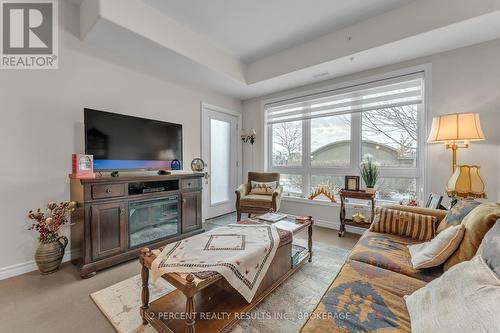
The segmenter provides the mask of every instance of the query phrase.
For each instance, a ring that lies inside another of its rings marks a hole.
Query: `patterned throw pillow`
[[[410,245],[407,246],[409,250],[411,258],[411,262],[414,269],[421,269],[433,267],[441,265],[450,257],[460,244],[464,235],[465,230],[465,226],[461,224],[449,227],[428,242]]]
[[[370,228],[371,231],[399,235],[423,241],[427,241],[431,239],[435,236],[435,225],[437,221],[437,217],[403,211],[377,207],[375,211],[375,215],[374,220]]]
[[[496,223],[486,234],[482,241],[477,253],[482,257],[484,261],[500,279],[500,218]]]
[[[261,182],[251,181],[251,185],[250,194],[265,195],[272,195],[275,190],[277,187],[277,183],[276,181],[270,182]]]
[[[460,224],[465,217],[475,208],[482,203],[471,199],[464,199],[458,201],[448,212],[444,219],[440,223],[437,229],[437,233],[438,233],[450,226]]]

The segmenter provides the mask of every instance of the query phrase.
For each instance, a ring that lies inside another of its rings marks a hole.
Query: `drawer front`
[[[109,198],[116,197],[125,196],[127,193],[127,189],[126,184],[106,184],[108,185],[102,184],[104,185],[92,185],[92,198],[95,199]]]
[[[197,179],[182,179],[181,182],[181,189],[186,190],[193,189],[197,189],[201,188],[201,179],[199,178],[195,178]]]

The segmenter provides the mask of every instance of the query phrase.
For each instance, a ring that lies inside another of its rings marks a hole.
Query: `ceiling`
[[[169,17],[211,41],[244,63],[249,63],[307,41],[378,15],[409,3],[415,0],[271,0],[171,0],[143,0],[149,5],[157,9]]]
[[[245,100],[251,98],[388,65],[402,62],[500,38],[500,1],[484,0],[343,0],[100,0],[82,0],[80,7],[80,36],[82,40],[124,57],[166,79],[174,78]],[[70,0],[78,5],[81,0]]]

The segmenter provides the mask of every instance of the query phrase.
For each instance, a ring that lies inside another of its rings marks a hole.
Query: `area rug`
[[[247,319],[239,321],[232,329],[231,333],[250,332],[299,332],[301,328],[307,319],[307,314],[312,312],[335,277],[347,257],[348,251],[340,248],[320,243],[315,243],[313,249],[313,263],[307,263],[257,306],[253,311],[248,314]],[[141,281],[140,276],[138,275],[91,294],[91,297],[118,332],[123,333],[142,332],[149,333],[156,332],[151,326],[143,326],[139,311],[141,303],[140,299]],[[174,289],[165,280],[159,279],[156,284],[150,284],[150,299],[154,300]],[[298,239],[293,242],[305,246],[305,241]]]

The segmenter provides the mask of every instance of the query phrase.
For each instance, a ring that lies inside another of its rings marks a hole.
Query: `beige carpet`
[[[316,243],[313,250],[314,254],[312,263],[308,263],[291,277],[253,310],[249,315],[251,319],[241,321],[230,331],[234,333],[243,332],[299,332],[306,320],[304,314],[312,312],[329,285],[336,275],[346,258],[348,251],[337,247]],[[146,332],[155,332],[150,326],[144,327],[139,314],[141,281],[138,275],[91,294],[93,300],[119,333]],[[150,289],[151,301],[174,289],[166,282],[160,279]]]

